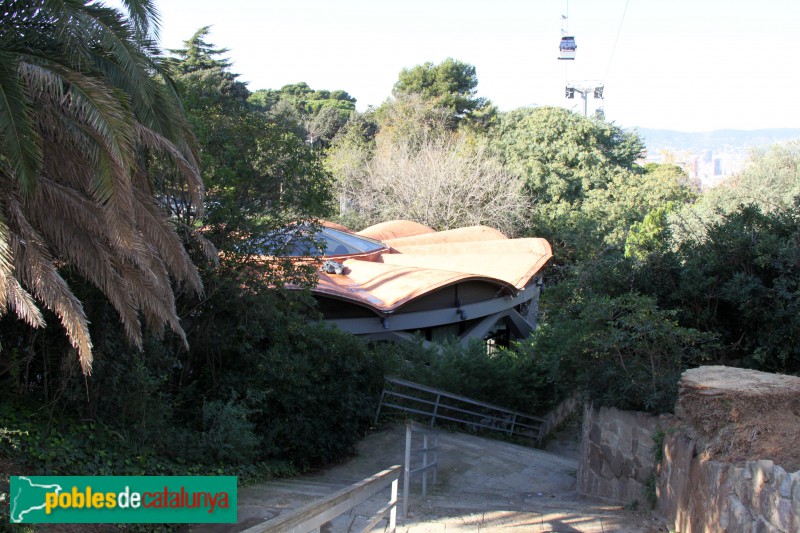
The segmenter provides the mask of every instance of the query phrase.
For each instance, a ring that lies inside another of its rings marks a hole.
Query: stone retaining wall
[[[653,436],[666,426],[667,418],[638,412],[622,411],[612,408],[595,408],[586,404],[584,411],[579,467],[577,479],[577,491],[581,494],[624,505],[636,503],[644,504],[646,499],[645,486],[653,473],[655,462]]]
[[[554,408],[543,417],[546,422],[546,433],[550,433],[556,429],[562,424],[579,408],[580,402],[575,396],[562,401]]]
[[[706,532],[746,532],[771,533],[800,531],[800,472],[789,474],[781,467],[768,460],[729,463],[704,459],[702,455],[696,455],[695,442],[682,433],[678,432],[665,438],[664,458],[660,468],[657,510],[674,530],[683,533]]]
[[[620,504],[646,503],[645,487],[654,468],[654,434],[664,431],[663,459],[656,469],[657,511],[667,519],[671,531],[683,533],[732,533],[736,532],[759,533],[800,532],[800,471],[789,473],[775,461],[797,469],[798,443],[797,428],[800,417],[800,378],[718,366],[688,370],[682,378],[676,418],[585,406],[577,487],[579,493]]]

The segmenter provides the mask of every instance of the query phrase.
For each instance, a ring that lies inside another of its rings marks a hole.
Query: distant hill
[[[719,130],[708,132],[684,132],[668,130],[641,128],[633,128],[639,133],[646,145],[649,153],[655,153],[664,149],[674,152],[690,152],[699,153],[707,151],[722,151],[749,152],[751,148],[767,147],[775,143],[793,140],[800,140],[800,129],[791,128],[751,130]]]

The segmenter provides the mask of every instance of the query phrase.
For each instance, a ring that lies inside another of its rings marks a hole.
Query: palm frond
[[[63,118],[70,118],[73,126],[80,129],[104,151],[105,172],[95,173],[94,192],[100,202],[114,201],[118,207],[130,213],[130,199],[127,193],[130,188],[130,172],[133,165],[135,134],[133,117],[122,96],[96,79],[71,70],[58,63],[46,62],[34,57],[27,57],[31,62],[23,63],[21,67],[30,83],[42,89],[36,96],[36,101],[46,107],[53,108]]]
[[[10,235],[9,229],[3,220],[2,211],[0,208],[0,316],[5,315],[8,299],[7,288],[9,279],[12,279],[13,269],[12,257],[9,245]]]
[[[121,0],[127,10],[130,18],[136,30],[140,37],[151,37],[157,41],[160,34],[160,16],[152,0]]]
[[[198,273],[187,253],[180,238],[163,215],[159,208],[153,201],[152,195],[146,195],[138,191],[134,198],[138,201],[136,212],[137,216],[136,220],[138,229],[143,233],[145,240],[153,245],[159,252],[169,270],[178,281],[187,283],[197,293],[202,292],[202,282]]]
[[[187,234],[189,239],[197,244],[204,256],[212,261],[213,265],[216,266],[219,264],[219,252],[210,240],[205,237],[198,231],[188,228]]]
[[[137,305],[141,310],[149,327],[156,330],[166,324],[180,337],[184,345],[188,348],[188,342],[177,315],[173,291],[164,292],[158,285],[153,283],[153,277],[129,264],[121,264],[119,267],[124,278],[131,280],[129,289]]]
[[[92,356],[92,345],[86,315],[80,302],[70,290],[66,282],[57,271],[42,238],[26,219],[21,206],[12,198],[8,198],[7,202],[11,240],[11,249],[14,260],[15,276],[29,289],[33,296],[58,316],[66,332],[71,344],[78,352],[79,361],[85,374],[91,374]]]
[[[202,210],[204,186],[194,154],[180,149],[169,140],[156,132],[139,124],[136,130],[139,141],[144,147],[158,153],[166,155],[173,160],[182,176],[186,179],[186,183],[192,204]]]
[[[0,147],[2,151],[1,156],[7,158],[19,184],[23,194],[30,194],[35,188],[37,174],[41,165],[42,157],[39,141],[39,137],[35,131],[30,116],[30,105],[25,97],[18,73],[20,63],[16,55],[0,51]]]
[[[202,182],[198,169],[199,154],[174,86],[153,38],[159,29],[154,0],[122,0],[129,16],[92,0],[15,0],[0,19],[0,314],[10,308],[20,318],[35,326],[44,323],[36,302],[56,313],[78,353],[85,374],[91,372],[91,341],[84,309],[56,268],[71,268],[99,288],[118,312],[131,342],[142,346],[142,316],[152,328],[168,326],[187,342],[176,313],[172,279],[201,291],[200,278],[172,224],[153,199],[153,184],[148,169],[154,154],[175,163],[178,189],[187,193],[197,208],[202,205]]]
[[[151,127],[155,127],[172,135],[172,121],[167,117],[174,116],[161,106],[160,96],[163,88],[152,75],[157,66],[151,56],[155,48],[149,39],[137,38],[124,18],[115,10],[101,7],[91,6],[76,13],[71,29],[73,33],[71,38],[79,42],[85,40],[93,45],[86,48],[88,54],[87,58],[92,64],[92,69],[130,97],[131,106],[138,119]]]
[[[129,339],[136,347],[141,347],[142,337],[138,310],[128,289],[128,281],[120,276],[116,263],[124,258],[117,257],[116,251],[110,244],[106,233],[107,229],[102,208],[68,188],[42,176],[37,195],[25,203],[26,212],[31,223],[36,226],[63,262],[76,268],[81,275],[102,290],[119,314]],[[58,219],[50,215],[54,209],[60,209],[63,215]]]
[[[0,277],[4,278],[0,282],[4,287],[3,297],[5,302],[0,301],[3,305],[0,308],[0,317],[4,314],[7,306],[15,315],[32,327],[38,328],[47,325],[41,312],[38,308],[34,299],[20,284],[13,276],[5,276],[0,273]]]

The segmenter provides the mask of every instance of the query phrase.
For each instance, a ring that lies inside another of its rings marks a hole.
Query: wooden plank
[[[399,478],[402,466],[396,465],[316,502],[311,503],[285,515],[279,516],[247,529],[243,533],[260,533],[264,532],[277,533],[306,533],[317,528],[376,494]]]
[[[361,533],[366,533],[370,531],[379,523],[386,518],[387,514],[396,506],[396,502],[392,502],[383,507],[376,513],[372,519],[361,531]]]

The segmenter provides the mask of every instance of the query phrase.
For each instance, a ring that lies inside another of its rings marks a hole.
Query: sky
[[[800,128],[800,0],[337,0],[156,0],[162,19],[161,44],[164,49],[178,48],[200,27],[211,26],[208,42],[227,48],[233,69],[252,91],[305,81],[312,89],[344,90],[356,98],[359,111],[387,100],[401,70],[428,62],[437,64],[449,57],[476,66],[478,95],[490,99],[502,111],[528,106],[555,105],[583,112],[583,100],[564,98],[565,84],[604,85],[604,101],[587,100],[589,114],[601,102],[607,119],[625,128],[641,127],[694,132],[724,129]],[[567,16],[567,31],[576,38],[576,61],[557,60],[563,15]]]

